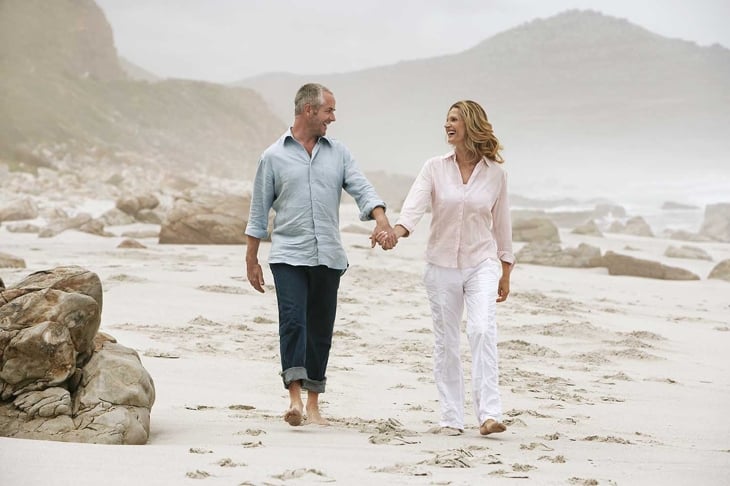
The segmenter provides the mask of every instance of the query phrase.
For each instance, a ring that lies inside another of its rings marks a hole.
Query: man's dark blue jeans
[[[316,393],[325,392],[326,371],[331,344],[336,313],[338,289],[342,271],[329,268],[325,266],[295,266],[274,262],[270,266],[274,279],[278,303],[279,321],[280,353],[284,386],[288,389],[291,382],[301,380],[303,389]]]

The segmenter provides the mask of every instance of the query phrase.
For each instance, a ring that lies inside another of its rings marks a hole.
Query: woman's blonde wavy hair
[[[486,112],[477,102],[470,100],[462,100],[454,103],[449,109],[449,111],[454,108],[458,109],[466,127],[465,145],[468,153],[480,157],[484,156],[493,161],[500,163],[504,162],[500,152],[503,148],[493,131],[492,125],[488,120]]]

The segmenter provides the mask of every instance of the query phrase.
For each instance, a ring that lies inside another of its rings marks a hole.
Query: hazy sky
[[[136,64],[160,76],[200,79],[218,82],[231,82],[264,72],[279,71],[301,74],[320,74],[349,71],[407,60],[460,52],[495,34],[537,18],[545,18],[570,9],[590,9],[628,20],[661,35],[693,41],[701,45],[719,44],[730,48],[730,0],[367,0],[96,0],[104,11],[113,29],[119,54]]]

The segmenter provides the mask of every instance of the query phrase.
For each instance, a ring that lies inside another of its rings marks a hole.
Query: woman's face
[[[446,133],[448,143],[454,146],[460,145],[464,143],[466,135],[466,128],[460,112],[458,108],[451,108],[447,115],[446,121],[444,126]]]

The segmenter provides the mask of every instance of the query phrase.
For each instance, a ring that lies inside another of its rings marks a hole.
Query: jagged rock
[[[593,267],[602,266],[601,256],[601,252],[599,248],[583,243],[576,248],[571,248],[561,249],[560,244],[554,242],[538,241],[527,243],[515,256],[520,263],[526,263],[550,266],[588,268]]]
[[[166,218],[161,227],[159,239],[159,244],[241,244],[246,242],[245,228],[249,212],[250,197],[226,194],[203,193],[178,198],[175,202],[173,208],[167,213]]]
[[[524,241],[528,242],[537,241],[550,241],[559,243],[560,241],[558,229],[550,219],[546,218],[531,218],[527,219],[518,219],[512,223],[512,237],[514,241]]]
[[[592,236],[604,236],[600,230],[594,220],[591,220],[581,225],[576,227],[572,231],[573,234],[587,235]]]
[[[159,206],[159,200],[154,194],[141,194],[143,195],[121,197],[117,199],[115,204],[116,208],[127,214],[136,218],[138,213],[142,210],[153,210]]]
[[[696,259],[712,261],[712,257],[707,252],[701,248],[684,245],[678,248],[673,246],[668,247],[665,252],[665,256],[673,258]]]
[[[79,267],[59,267],[52,270],[34,273],[10,288],[0,288],[0,435],[9,437],[116,444],[144,444],[149,436],[150,411],[155,399],[154,383],[142,365],[136,352],[117,343],[113,338],[97,333],[101,318],[102,298],[101,283],[97,275]]]
[[[0,268],[26,268],[26,265],[24,259],[8,254],[0,252]]]
[[[648,224],[641,216],[637,216],[629,219],[619,232],[620,233],[637,236],[652,237],[654,236],[650,226]]]
[[[0,207],[0,222],[26,220],[34,219],[38,217],[38,208],[34,201],[31,198],[27,197],[22,199],[18,199],[3,203]]]
[[[706,206],[704,218],[699,234],[710,238],[717,241],[730,242],[730,203],[719,203]]]
[[[708,277],[710,279],[719,279],[724,280],[730,282],[730,259],[726,259],[718,263],[711,271]]]
[[[606,267],[610,275],[621,275],[668,280],[699,280],[699,277],[690,271],[680,268],[667,266],[658,262],[641,259],[608,251],[602,258],[602,266]]]

